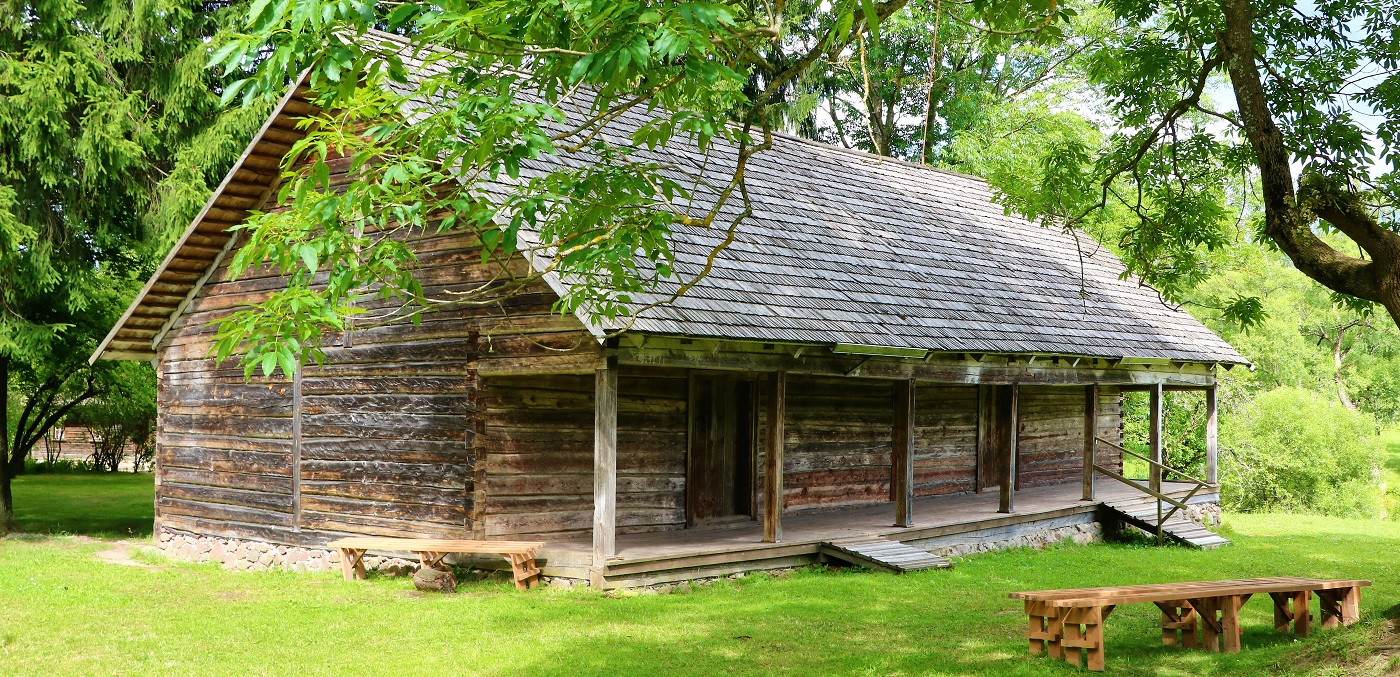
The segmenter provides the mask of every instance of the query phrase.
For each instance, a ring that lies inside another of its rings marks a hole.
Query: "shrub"
[[[1368,414],[1351,410],[1316,393],[1286,386],[1263,394],[1228,417],[1222,417],[1221,444],[1221,472],[1222,500],[1227,508],[1247,512],[1281,511],[1317,513],[1322,515],[1375,518],[1382,514],[1382,490],[1380,480],[1382,445],[1375,420]]]

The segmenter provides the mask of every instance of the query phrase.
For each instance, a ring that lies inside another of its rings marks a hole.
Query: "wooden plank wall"
[[[428,314],[417,328],[406,319],[329,338],[324,366],[308,366],[301,381],[299,445],[293,441],[293,384],[281,377],[245,383],[240,366],[207,359],[214,329],[208,325],[244,304],[261,300],[283,283],[267,271],[251,271],[235,282],[226,281],[227,258],[160,344],[157,525],[211,535],[315,546],[342,534],[407,535],[462,538],[481,535],[476,447],[476,368],[481,365],[596,355],[598,346],[572,317],[562,317],[550,310],[555,295],[541,282],[494,306],[461,306]],[[419,278],[430,295],[469,291],[498,277],[525,273],[523,260],[504,270],[494,263],[482,264],[478,242],[469,234],[418,234],[409,240],[420,261]],[[362,302],[368,316],[393,312],[394,301]]]
[[[478,459],[483,475],[485,537],[528,536],[535,538],[583,537],[590,534],[593,512],[593,375],[494,376],[483,380],[478,403],[485,431],[478,439]],[[684,370],[657,370],[622,366],[618,390],[618,450],[617,531],[627,533],[683,528],[684,520],[688,379]]]
[[[1020,413],[1017,486],[1022,488],[1075,480],[1081,478],[1084,441],[1084,387],[1036,386],[1022,386],[1020,390]],[[1104,387],[1100,389],[1099,419],[1100,436],[1118,443],[1121,439],[1121,401],[1117,389]],[[1121,460],[1100,450],[1101,462],[1117,463],[1121,468]]]
[[[791,375],[788,384],[784,460],[784,494],[787,510],[867,504],[890,501],[891,465],[892,386],[888,381],[815,377]]]
[[[975,490],[977,460],[978,386],[945,386],[920,384],[916,391],[914,454],[914,492],[917,497],[971,491]]]

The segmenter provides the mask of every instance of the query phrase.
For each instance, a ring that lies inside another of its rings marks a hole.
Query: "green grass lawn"
[[[12,480],[16,517],[21,531],[31,533],[63,533],[110,536],[150,536],[152,529],[154,490],[153,475],[149,473],[56,473],[20,475]]]
[[[761,575],[673,594],[607,596],[584,590],[540,589],[520,594],[502,579],[464,583],[454,596],[414,593],[409,580],[383,577],[347,584],[336,574],[230,573],[211,565],[174,564],[140,548],[146,539],[131,539],[134,558],[146,567],[109,563],[98,553],[125,547],[110,540],[70,537],[11,538],[0,542],[0,674],[338,674],[362,671],[449,675],[642,674],[1070,675],[1083,673],[1026,653],[1020,604],[1006,598],[1011,590],[1280,575],[1371,578],[1376,584],[1362,593],[1363,624],[1300,641],[1273,633],[1268,598],[1252,600],[1245,606],[1243,652],[1230,655],[1161,647],[1156,608],[1142,604],[1119,608],[1107,625],[1110,675],[1355,674],[1347,656],[1360,655],[1400,596],[1400,526],[1304,516],[1230,516],[1227,532],[1236,544],[1210,552],[1131,545],[1060,546],[1046,551],[1017,550],[962,559],[954,569],[903,575],[807,570],[780,577]]]

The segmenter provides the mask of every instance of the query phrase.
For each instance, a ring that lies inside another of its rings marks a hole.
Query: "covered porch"
[[[784,464],[789,376],[782,370],[759,375],[749,396],[761,402],[765,415],[748,436],[762,452],[750,475],[754,480],[751,519],[645,533],[618,533],[618,366],[614,357],[596,371],[594,402],[593,514],[591,538],[552,539],[544,554],[545,574],[587,580],[596,586],[641,585],[823,561],[823,544],[855,537],[873,537],[930,551],[957,537],[1009,540],[1021,533],[1039,532],[1093,522],[1100,503],[1186,499],[1189,492],[1193,502],[1215,501],[1216,402],[1214,381],[1171,383],[1172,374],[1155,383],[1095,382],[1091,374],[1080,372],[1053,387],[1073,394],[1079,412],[1064,423],[1083,429],[1077,482],[1065,477],[1051,485],[1022,487],[1018,472],[1023,388],[1017,379],[971,380],[982,384],[977,429],[978,491],[916,497],[913,456],[916,443],[916,401],[923,378],[880,379],[889,384],[889,502],[832,509],[785,510],[784,480],[790,469]],[[1207,405],[1207,478],[1194,484],[1170,484],[1163,475],[1162,402],[1166,390],[1203,390]],[[1100,454],[1132,453],[1100,437],[1100,388],[1110,384],[1115,392],[1146,391],[1150,396],[1150,477],[1135,485],[1125,484]]]
[[[1151,500],[1131,487],[1113,481],[1098,486],[1094,500],[1084,500],[1080,483],[1066,483],[1030,488],[1017,492],[1015,513],[1002,512],[998,493],[990,492],[912,498],[914,518],[909,527],[895,526],[895,512],[890,504],[784,514],[782,541],[764,541],[764,525],[759,519],[717,526],[615,536],[615,550],[601,570],[593,566],[593,539],[585,538],[551,541],[540,553],[543,575],[592,580],[603,587],[630,587],[827,562],[822,545],[859,536],[872,536],[936,551],[956,546],[1007,541],[1021,536],[1087,524],[1100,520],[1099,510],[1104,501]],[[1163,493],[1181,501],[1195,485],[1163,481]],[[1218,501],[1216,493],[1197,492],[1190,500],[1191,504]]]

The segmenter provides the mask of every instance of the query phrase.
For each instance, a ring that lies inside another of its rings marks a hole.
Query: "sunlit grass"
[[[1400,530],[1394,523],[1280,515],[1230,515],[1225,530],[1236,544],[1214,551],[1113,544],[1002,552],[962,559],[954,569],[903,575],[810,570],[779,577],[759,575],[674,594],[606,596],[583,590],[541,589],[520,594],[502,579],[464,583],[454,596],[416,594],[408,580],[382,577],[346,584],[336,574],[230,573],[211,565],[172,564],[133,545],[135,560],[152,568],[106,563],[96,553],[116,547],[113,541],[57,537],[0,541],[0,674],[338,674],[369,671],[409,674],[517,675],[558,674],[659,675],[665,674],[1080,675],[1060,663],[1026,656],[1020,605],[1005,596],[1012,590],[1281,575],[1371,578],[1376,584],[1362,594],[1363,617],[1372,624],[1400,600]],[[1119,608],[1107,626],[1111,675],[1259,675],[1351,670],[1335,661],[1362,646],[1368,627],[1323,632],[1304,642],[1273,633],[1267,596],[1245,606],[1243,653],[1230,655],[1161,647],[1156,608],[1144,604]]]

